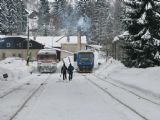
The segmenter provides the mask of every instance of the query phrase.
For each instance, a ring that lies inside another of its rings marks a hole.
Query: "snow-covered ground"
[[[110,59],[107,61],[107,65],[105,62],[99,70],[95,72],[95,73],[103,78],[103,77],[107,79],[111,79],[119,83],[140,91],[154,96],[160,98],[160,67],[152,67],[144,69],[140,68],[126,68],[121,62],[113,60],[114,59]]]
[[[156,67],[144,69],[131,68],[127,68],[122,64],[118,61],[111,58],[106,61],[105,59],[99,59],[97,52],[96,59],[95,63],[96,67],[95,71],[91,74],[80,74],[75,72],[72,82],[63,81],[61,76],[59,72],[63,62],[61,62],[57,65],[58,69],[56,73],[52,74],[41,74],[36,72],[36,62],[30,63],[30,66],[26,66],[26,62],[24,60],[17,58],[8,58],[4,61],[0,61],[0,120],[21,120],[87,120],[148,120],[160,120],[160,113],[159,115],[160,108],[160,81],[159,77],[160,67]],[[37,94],[30,100],[29,99],[26,105],[25,100],[28,96],[32,96],[32,92],[40,86],[42,87]],[[3,73],[8,73],[8,80],[3,79]],[[19,109],[20,105],[24,107],[20,113],[14,113]],[[63,61],[65,62],[68,67],[69,62],[68,57]],[[92,84],[90,84],[94,81],[102,90]],[[95,77],[96,76],[104,80],[104,81],[99,81],[101,80]],[[96,65],[100,62],[102,63],[100,66]],[[73,65],[72,56],[70,57],[71,61]],[[106,84],[105,82],[111,83],[111,85]],[[4,96],[7,92],[9,95]],[[12,118],[13,115],[17,115],[16,116]],[[87,80],[88,77],[91,80]],[[13,90],[15,92],[9,92]],[[109,92],[108,95],[105,93]]]

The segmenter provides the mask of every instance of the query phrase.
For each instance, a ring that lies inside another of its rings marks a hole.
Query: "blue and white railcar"
[[[91,51],[81,51],[77,52],[74,56],[74,61],[76,61],[77,66],[77,70],[80,72],[92,72],[94,65],[94,53]]]

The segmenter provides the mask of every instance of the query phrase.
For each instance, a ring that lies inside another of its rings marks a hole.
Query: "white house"
[[[76,36],[69,36],[71,37],[63,36],[38,36],[35,38],[35,42],[36,41],[44,45],[46,49],[47,48],[57,48],[61,49],[60,55],[60,59],[62,59],[70,55],[72,54],[70,53],[74,53],[80,50],[85,50],[86,48],[87,43],[86,36],[81,36],[81,40],[80,37]]]

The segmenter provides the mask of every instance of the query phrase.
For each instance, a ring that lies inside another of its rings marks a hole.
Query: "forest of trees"
[[[89,41],[95,43],[102,44],[106,43],[107,40],[112,40],[114,36],[119,34],[121,30],[120,17],[121,2],[115,2],[116,7],[111,6],[110,1],[108,0],[82,0],[76,1],[75,5],[71,4],[68,0],[57,0],[53,3],[49,3],[48,0],[40,0],[38,5],[36,1],[36,4],[38,8],[38,26],[37,35],[66,35],[64,34],[72,35],[76,35],[78,27],[81,27],[82,35],[86,35]],[[0,7],[0,33],[5,34],[23,34],[27,29],[26,30],[27,20],[27,12],[25,6],[29,6],[25,0],[25,5],[24,4],[22,0],[1,0]],[[53,25],[55,29],[50,29],[53,28]],[[49,19],[53,19],[52,21]]]
[[[1,0],[0,5],[0,33],[5,34],[10,34],[10,35],[14,33],[19,34],[21,34],[26,31],[27,19],[27,11],[25,10],[25,6],[23,2],[20,0]]]
[[[71,0],[55,0],[55,2],[51,3],[46,0],[40,0],[38,4],[36,1],[38,16],[38,29],[36,34],[46,36],[53,35],[51,36],[60,35],[77,35],[77,30],[81,29],[81,34],[86,36],[89,44],[90,43],[103,45],[112,44],[112,40],[117,36],[123,45],[121,46],[125,52],[123,63],[128,67],[135,67],[142,68],[160,65],[160,40],[160,1],[156,0],[114,0],[114,2],[111,0],[81,0],[75,1],[75,4],[71,3]],[[1,0],[0,5],[0,34],[22,34],[26,31],[27,21],[27,12],[25,8],[23,1],[19,0]],[[122,33],[128,33],[126,34]]]
[[[70,4],[69,4],[67,0],[56,0],[54,4],[54,10],[53,8],[50,14],[54,16],[55,20],[55,25],[57,29],[58,30],[66,29],[67,33],[71,35],[75,34],[77,33],[77,29],[81,26],[82,35],[86,35],[88,39],[88,43],[89,42],[97,44],[103,44],[107,42],[105,41],[111,41],[115,35],[122,33],[121,15],[122,8],[121,6],[121,2],[117,1],[114,2],[115,6],[111,6],[110,0],[82,0],[76,1],[75,5],[74,6]],[[61,34],[61,33],[62,32],[58,33]]]

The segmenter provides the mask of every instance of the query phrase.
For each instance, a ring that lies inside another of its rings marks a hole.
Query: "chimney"
[[[77,30],[78,33],[77,38],[77,50],[81,50],[81,27],[78,27]]]

